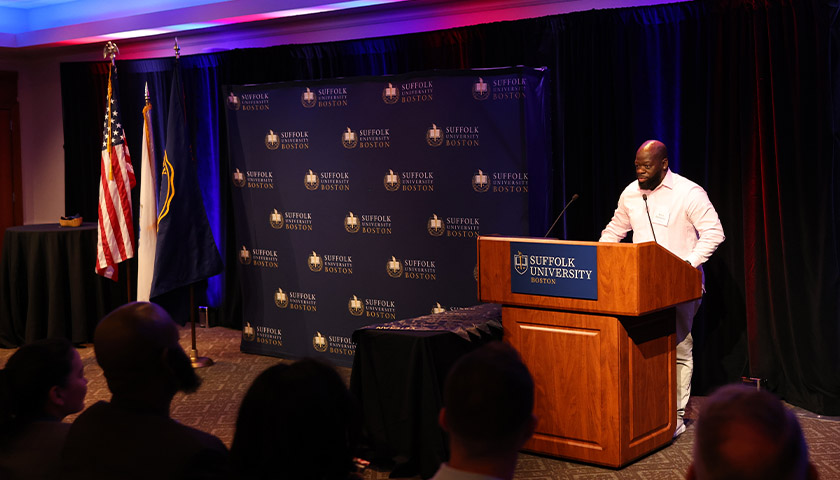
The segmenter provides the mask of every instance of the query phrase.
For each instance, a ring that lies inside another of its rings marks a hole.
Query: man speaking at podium
[[[602,233],[599,242],[620,242],[632,229],[634,243],[654,241],[702,272],[702,266],[725,238],[719,218],[704,189],[695,183],[671,171],[668,167],[668,155],[666,146],[658,140],[648,140],[638,148],[634,162],[637,180],[628,185],[621,194],[614,215]],[[692,321],[701,303],[701,299],[676,306],[677,413],[675,437],[686,431],[683,417],[690,393],[693,364],[693,340],[691,335]]]

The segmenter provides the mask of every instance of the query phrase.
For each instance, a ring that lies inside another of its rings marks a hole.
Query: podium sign
[[[542,243],[510,242],[511,264],[511,292],[516,293],[597,300],[598,296],[597,271],[597,251],[596,246]]]

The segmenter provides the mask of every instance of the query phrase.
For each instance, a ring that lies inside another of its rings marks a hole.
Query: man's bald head
[[[143,388],[142,385],[157,382],[171,383],[166,390],[172,390],[173,395],[179,389],[190,391],[198,387],[198,378],[193,371],[188,358],[179,344],[179,330],[167,312],[158,305],[147,302],[133,302],[120,307],[105,316],[97,327],[94,334],[94,348],[97,361],[102,368],[110,389],[115,394]]]
[[[637,156],[640,154],[649,156],[654,159],[660,161],[668,158],[668,151],[666,145],[662,142],[658,140],[647,140],[637,149]]]
[[[816,471],[809,462],[807,446],[795,415],[770,393],[736,385],[729,385],[721,388],[708,398],[701,409],[698,421],[694,449],[694,461],[688,472],[688,478],[699,480],[759,479],[764,480],[802,480],[816,477]]]

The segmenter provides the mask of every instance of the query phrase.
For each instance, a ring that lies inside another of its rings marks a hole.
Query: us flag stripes
[[[135,177],[121,121],[116,76],[116,68],[112,62],[110,66],[102,147],[98,215],[98,232],[96,273],[114,281],[118,279],[117,264],[134,256],[134,239],[133,218],[130,189],[135,186]]]

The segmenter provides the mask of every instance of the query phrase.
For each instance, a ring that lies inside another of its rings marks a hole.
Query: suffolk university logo
[[[274,302],[277,307],[281,309],[297,310],[307,312],[317,312],[317,299],[316,294],[307,292],[289,291],[285,291],[279,287],[274,294]]]
[[[483,79],[479,77],[477,82],[474,83],[472,87],[472,95],[474,99],[479,100],[486,100],[489,96],[489,92],[488,85]]]
[[[277,229],[282,229],[284,225],[283,214],[279,213],[277,209],[273,209],[270,215],[270,224],[272,228]]]
[[[386,265],[386,269],[389,276],[393,278],[398,278],[402,276],[403,270],[402,263],[392,255],[390,259]]]
[[[249,322],[246,322],[246,324],[243,328],[243,338],[247,341],[253,341],[255,338],[255,331],[254,329]]]
[[[400,186],[400,179],[399,175],[395,174],[393,170],[389,169],[388,174],[386,174],[383,180],[384,187],[387,191],[392,192],[399,190]]]
[[[323,264],[322,257],[314,251],[308,256],[307,262],[309,269],[313,272],[320,272],[323,268]]]
[[[353,275],[353,261],[351,255],[319,254],[313,251],[307,258],[307,264],[311,272],[323,272],[331,274]]]
[[[230,92],[228,97],[227,100],[227,105],[229,109],[234,110],[239,110],[241,107],[241,103],[239,97],[238,97],[232,92]]]
[[[347,127],[346,131],[342,133],[341,141],[343,146],[348,149],[352,149],[356,147],[358,141],[356,133],[352,131],[350,127]]]
[[[239,95],[236,95],[231,91],[226,99],[226,104],[228,109],[236,111],[238,110],[247,111],[266,111],[270,110],[270,99],[268,93],[243,93]]]
[[[428,144],[433,147],[440,147],[443,143],[443,137],[441,129],[434,124],[432,124],[430,128],[427,129],[426,134],[426,140]]]
[[[528,193],[528,172],[519,172],[515,171],[486,173],[480,169],[472,177],[472,186],[473,190],[479,193],[484,193],[490,191],[494,193]]]
[[[279,230],[281,229],[299,231],[313,231],[313,221],[311,212],[297,212],[291,211],[281,212],[274,208],[269,215],[269,223],[272,228]]]
[[[405,171],[397,173],[389,169],[383,180],[383,184],[386,190],[390,192],[402,191],[405,192],[433,192],[435,188],[435,178],[434,171]]]
[[[238,168],[236,168],[234,173],[233,174],[233,182],[236,187],[243,187],[246,185],[246,181],[245,176]]]
[[[326,352],[328,348],[328,343],[326,338],[321,333],[316,331],[315,335],[313,337],[313,348],[317,351],[321,353]]]
[[[478,126],[474,125],[447,125],[442,129],[434,123],[426,131],[426,140],[428,144],[433,147],[438,147],[442,146],[449,147],[480,147],[480,131]]]
[[[478,237],[480,226],[480,218],[476,217],[448,217],[442,218],[434,214],[427,220],[427,231],[432,236],[439,237],[444,235],[448,237],[474,238]]]
[[[265,143],[266,147],[270,150],[276,150],[280,144],[278,135],[273,132],[273,130],[269,130],[269,133],[265,137]]]
[[[360,230],[360,225],[359,218],[352,213],[354,212],[348,212],[348,214],[344,220],[344,227],[347,232],[352,233],[356,233]]]
[[[279,346],[283,346],[282,331],[280,328],[268,327],[259,325],[255,328],[250,325],[248,322],[243,329],[243,338],[248,341],[255,341],[259,343]]]
[[[314,93],[308,86],[301,94],[301,104],[306,108],[315,108],[344,107],[348,106],[349,100],[348,87],[321,87]]]
[[[436,214],[429,218],[427,225],[427,229],[430,235],[438,237],[443,235],[445,228],[443,220],[439,218]]]
[[[244,244],[239,252],[239,260],[242,265],[252,265],[255,267],[276,268],[280,267],[276,250],[265,249],[261,248],[252,248],[250,251]]]
[[[514,255],[514,263],[515,271],[520,275],[525,274],[528,270],[528,256],[523,254],[519,251],[516,252],[518,253]]]
[[[354,294],[348,302],[348,311],[354,316],[361,316],[364,312],[364,305],[362,301]]]
[[[273,171],[265,171],[249,170],[245,173],[242,172],[236,167],[232,175],[233,184],[238,188],[246,187],[252,189],[273,189]]]
[[[317,98],[314,92],[313,92],[307,87],[305,91],[301,95],[301,101],[302,105],[306,108],[312,108],[316,106],[317,102]]]
[[[279,308],[287,308],[289,303],[288,296],[282,289],[283,288],[278,288],[274,295],[274,301],[275,305]]]
[[[304,183],[307,190],[313,191],[318,189],[320,182],[318,175],[310,169],[305,176]]]
[[[479,193],[483,193],[489,191],[490,183],[488,177],[480,168],[474,176],[473,174],[472,180],[472,184],[473,190]]]
[[[401,84],[400,87],[401,103],[429,102],[434,100],[434,86],[432,80],[419,80],[417,81],[412,81]]]
[[[419,280],[427,280],[432,281],[436,280],[436,261],[428,259],[407,259],[399,260],[392,255],[386,265],[386,269],[389,276],[393,278],[398,278],[402,277],[406,279]]]
[[[240,251],[239,258],[240,262],[244,265],[246,265],[250,264],[252,260],[251,253],[247,248],[243,245],[241,250]]]
[[[352,212],[348,212],[348,214],[344,219],[343,225],[346,231],[353,234],[361,232],[363,234],[388,235],[392,235],[392,222],[391,215],[387,214],[368,214],[356,215]]]
[[[398,102],[399,98],[399,93],[398,89],[394,87],[391,83],[388,83],[387,87],[384,88],[382,92],[382,99],[385,104],[394,104]]]

